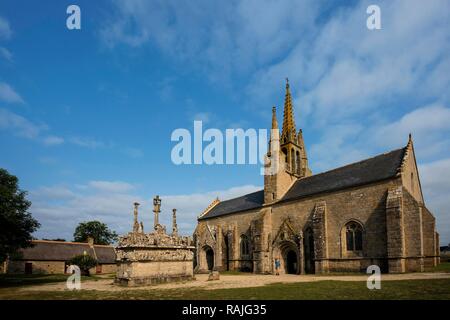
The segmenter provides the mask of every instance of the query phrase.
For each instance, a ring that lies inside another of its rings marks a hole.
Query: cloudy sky
[[[272,105],[278,106],[278,118],[282,116],[285,77],[289,77],[294,98],[296,122],[303,130],[312,170],[316,173],[404,146],[412,132],[427,206],[435,213],[442,244],[450,241],[450,2],[444,1],[274,1],[268,0],[216,1],[142,0],[114,1],[44,1],[3,0],[0,4],[0,165],[17,176],[33,203],[31,211],[42,225],[35,237],[72,239],[73,230],[80,221],[99,219],[121,234],[131,229],[133,201],[141,202],[141,219],[146,227],[152,225],[151,198],[158,193],[162,199],[162,221],[169,224],[171,208],[178,208],[180,229],[187,234],[193,232],[196,216],[216,197],[226,199],[259,189],[263,182],[258,165],[173,165],[170,156],[174,143],[169,139],[176,128],[192,129],[194,120],[202,120],[205,128],[267,128],[270,123]],[[382,30],[368,30],[366,9],[371,3],[381,7]],[[66,29],[67,6],[74,3],[81,7],[81,30]]]

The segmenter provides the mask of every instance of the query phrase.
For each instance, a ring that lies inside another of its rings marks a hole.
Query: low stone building
[[[198,218],[198,222],[194,235],[197,251],[197,272],[203,272],[214,269],[251,271],[255,273],[275,273],[274,260],[279,259],[281,266],[280,273],[298,274],[349,271],[365,271],[369,265],[378,265],[383,272],[395,273],[421,271],[439,264],[439,237],[434,216],[427,207],[422,192],[411,134],[406,146],[371,158],[318,174],[312,174],[309,165],[302,130],[296,130],[290,88],[287,82],[286,89],[282,130],[280,135],[275,107],[273,108],[271,133],[268,152],[265,159],[264,189],[225,201],[214,200]]]
[[[98,265],[90,270],[91,273],[112,273],[116,272],[115,253],[113,246],[101,245],[94,245],[92,241],[88,243],[58,241],[38,240],[32,240],[33,247],[27,248],[20,250],[15,259],[6,262],[6,273],[13,273],[38,274],[65,274],[70,260],[77,255],[88,254],[98,260]]]
[[[134,203],[134,222],[133,231],[125,235],[120,237],[116,250],[117,254],[117,273],[115,282],[120,285],[131,286],[145,285],[193,279],[193,252],[195,248],[190,237],[182,236],[178,235],[178,230],[176,220],[176,209],[173,209],[173,221],[172,234],[167,234],[165,226],[159,224],[159,218],[161,199],[157,196],[154,200],[154,231],[149,233],[145,233],[143,223],[138,223],[138,203]]]

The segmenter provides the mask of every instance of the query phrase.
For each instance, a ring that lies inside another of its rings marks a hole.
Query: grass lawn
[[[34,274],[30,275],[20,274],[0,274],[0,288],[11,287],[20,287],[28,285],[35,285],[42,284],[59,282],[63,282],[67,280],[68,275],[60,274]],[[99,276],[93,275],[89,277],[83,276],[81,277],[82,281],[85,280],[94,280],[94,281],[108,277],[112,277],[115,275],[109,275]]]
[[[450,300],[450,279],[438,279],[434,280],[383,281],[381,290],[367,290],[365,282],[326,281],[303,283],[273,284],[262,287],[208,290],[190,288],[182,289],[158,290],[156,287],[148,290],[97,291],[93,290],[69,291],[32,291],[20,290],[16,287],[4,288],[0,289],[0,299],[118,299],[122,300],[151,299],[171,299],[194,300],[198,299],[217,300],[228,300],[241,299],[245,300],[258,299],[279,299],[283,300],[298,299],[404,299],[435,299]]]
[[[324,281],[300,283],[282,283],[272,284],[261,287],[225,289],[208,290],[196,288],[160,289],[156,286],[150,289],[110,291],[85,290],[77,291],[26,291],[26,286],[67,281],[67,275],[9,275],[1,274],[0,279],[0,299],[125,299],[133,300],[138,299],[171,299],[194,300],[198,299],[227,300],[241,299],[245,300],[258,299],[280,299],[284,300],[293,299],[374,299],[439,299],[450,300],[450,279],[383,281],[381,290],[368,290],[364,281]],[[445,262],[427,272],[450,272],[450,262]],[[114,274],[107,275],[93,275],[89,277],[82,277],[82,281],[87,280],[112,279]],[[240,272],[223,272],[220,276],[235,275],[248,275],[248,273]]]
[[[450,261],[445,261],[447,262],[442,262],[438,265],[437,266],[432,268],[431,271],[432,272],[443,272],[450,273]],[[427,269],[426,271],[428,271]]]

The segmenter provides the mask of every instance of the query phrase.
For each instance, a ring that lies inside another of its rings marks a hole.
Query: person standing
[[[279,258],[275,258],[275,269],[276,275],[279,275],[279,270],[281,265],[280,260]]]

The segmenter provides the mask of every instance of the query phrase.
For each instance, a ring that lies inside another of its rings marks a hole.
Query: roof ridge
[[[85,242],[81,242],[65,241],[47,240],[35,239],[37,240],[32,240],[32,242],[45,243],[63,244],[76,245],[85,245],[89,246],[89,243]],[[102,247],[112,247],[114,246],[108,245],[93,244],[95,245],[93,246]]]
[[[360,163],[379,157],[390,154],[398,151],[403,150],[407,147],[404,147],[396,149],[390,151],[379,154],[376,155],[362,160],[357,161],[338,167],[325,171],[306,177],[301,178],[296,181],[302,180],[306,180],[306,179],[314,177],[338,170]]]
[[[225,200],[221,201],[221,203],[223,203],[236,199],[247,196],[253,194],[263,191],[264,191],[264,189],[260,189],[260,190],[249,193],[243,194],[243,195],[232,198]]]
[[[197,219],[198,219],[204,216],[212,209],[220,203],[220,201],[218,197],[215,197],[217,198],[213,200],[203,212],[199,215]]]

